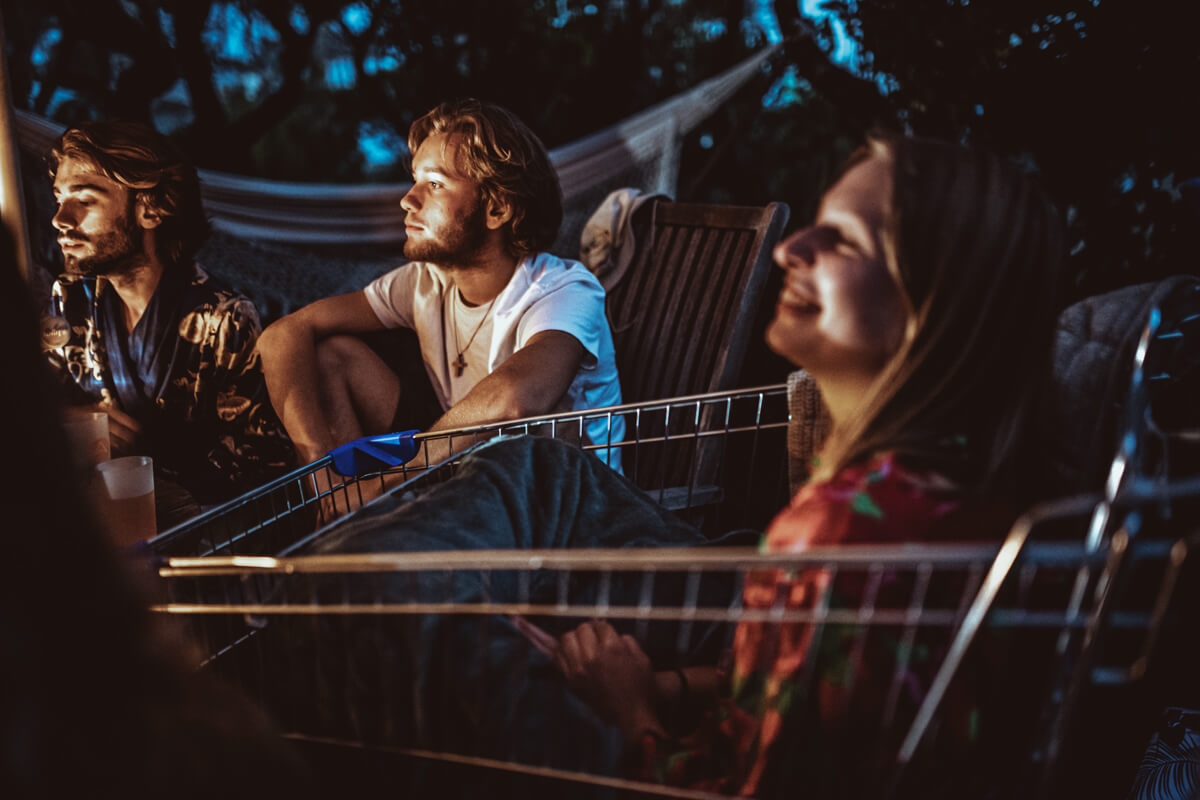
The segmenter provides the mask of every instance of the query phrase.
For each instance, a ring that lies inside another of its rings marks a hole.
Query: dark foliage
[[[365,129],[384,133],[386,145],[399,150],[411,119],[445,98],[473,95],[512,107],[553,147],[599,129],[722,70],[766,41],[749,7],[779,21],[788,44],[779,58],[685,141],[678,199],[759,204],[784,199],[797,223],[807,219],[835,167],[870,127],[898,128],[970,142],[1003,152],[1039,171],[1070,220],[1076,296],[1195,269],[1200,212],[1184,200],[1181,184],[1200,175],[1200,160],[1187,90],[1200,76],[1200,57],[1178,3],[1069,0],[848,0],[824,5],[834,16],[817,23],[799,18],[795,4],[746,3],[741,0],[567,0],[442,0],[436,3],[327,0],[50,0],[36,4],[2,0],[15,98],[66,123],[94,116],[155,117],[178,112],[178,135],[202,166],[292,180],[347,181],[404,179],[404,163],[369,166],[357,147]],[[859,44],[857,70],[834,64],[835,23]],[[182,80],[190,100],[174,110],[164,94]],[[336,60],[344,72],[341,86],[329,84],[326,73]],[[347,6],[358,7],[357,25],[344,14]]]

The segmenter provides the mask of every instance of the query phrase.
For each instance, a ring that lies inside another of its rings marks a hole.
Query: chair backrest
[[[1133,469],[1132,478],[1150,479],[1160,483],[1175,479],[1200,475],[1200,408],[1195,401],[1200,394],[1200,279],[1191,276],[1172,282],[1149,315],[1138,344],[1124,412],[1126,419],[1121,439]],[[1137,443],[1136,453],[1127,449],[1131,440]],[[1109,484],[1115,483],[1110,471]]]
[[[1116,453],[1109,462],[1059,461],[1072,469],[1058,473],[1077,480],[1066,489],[1091,493],[1038,505],[1029,514],[1030,538],[1063,539],[1081,534],[1085,553],[1104,557],[1063,575],[1062,589],[1070,587],[1066,612],[1071,619],[1084,612],[1092,616],[1087,625],[1062,631],[1053,645],[1059,672],[1049,687],[1044,740],[1032,761],[1042,765],[1040,796],[1055,796],[1058,787],[1071,785],[1071,793],[1085,796],[1105,791],[1103,779],[1088,784],[1099,763],[1116,763],[1150,734],[1139,727],[1152,719],[1155,703],[1181,695],[1194,683],[1194,663],[1181,655],[1194,649],[1200,564],[1187,556],[1200,542],[1200,408],[1195,401],[1200,383],[1200,280],[1193,276],[1177,276],[1154,283],[1131,287],[1077,304],[1060,316],[1052,399],[1058,403],[1059,420],[1074,412],[1079,421],[1065,433],[1087,433],[1070,453]],[[1053,509],[1080,504],[1075,524],[1056,524]]]
[[[677,203],[658,200],[647,202],[632,220],[637,246],[632,265],[608,296],[608,313],[613,332],[624,402],[667,398],[735,388],[771,262],[771,251],[785,227],[790,211],[783,202],[754,207]]]
[[[1200,360],[1200,332],[1194,330],[1200,317],[1200,282],[1194,276],[1176,276],[1156,282],[1131,286],[1080,301],[1064,310],[1059,318],[1048,385],[1035,419],[1034,432],[1039,462],[1036,466],[1043,499],[1099,489],[1104,483],[1113,453],[1124,435],[1135,355],[1148,321],[1157,310],[1163,327],[1144,356],[1148,370],[1146,390],[1167,427],[1187,426],[1186,414],[1195,408],[1186,402],[1188,388],[1196,383]]]
[[[771,263],[771,253],[787,222],[789,210],[785,203],[772,203],[764,207],[688,204],[655,199],[643,203],[631,219],[635,248],[631,264],[608,291],[607,310],[613,334],[623,399],[627,403],[680,397],[735,389]],[[663,437],[661,443],[638,447],[636,457],[622,462],[626,476],[642,487],[717,485],[721,462],[730,458],[722,441],[669,440],[693,426],[711,427],[712,421],[673,419],[637,426],[639,439]],[[687,507],[695,507],[694,493],[688,492]]]

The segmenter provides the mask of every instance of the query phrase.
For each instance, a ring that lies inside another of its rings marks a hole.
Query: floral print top
[[[815,627],[801,623],[741,622],[735,632],[729,694],[693,733],[676,740],[663,740],[647,734],[639,744],[642,778],[659,782],[749,796],[774,796],[799,775],[811,786],[813,769],[834,768],[834,761],[821,758],[822,739],[851,712],[845,687],[854,626],[826,625],[816,648],[812,647]],[[894,453],[884,453],[844,470],[830,480],[805,486],[771,523],[760,546],[770,552],[800,552],[814,545],[906,542],[927,539],[938,521],[961,506],[962,493],[954,483],[937,474],[906,468]],[[766,570],[748,575],[742,595],[747,609],[771,609],[779,598],[788,608],[808,608],[831,587],[825,570],[798,571]],[[862,592],[862,586],[839,579],[832,590],[831,606],[839,605],[836,594]],[[858,674],[855,695],[867,694],[874,653],[865,658],[867,675]],[[913,658],[913,693],[920,695],[922,681],[920,654]],[[804,680],[804,668],[810,658],[816,658],[816,676]],[[882,705],[878,695],[865,702]]]
[[[197,264],[188,269],[166,270],[142,318],[128,335],[120,324],[120,300],[107,281],[63,275],[52,287],[53,300],[70,327],[68,342],[49,351],[48,358],[60,377],[70,405],[97,404],[124,410],[143,426],[140,453],[153,457],[157,474],[182,486],[200,503],[216,503],[253,488],[293,465],[294,452],[269,402],[256,345],[262,327],[254,304],[209,277]]]

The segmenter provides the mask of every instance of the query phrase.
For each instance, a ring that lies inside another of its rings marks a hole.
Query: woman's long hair
[[[886,215],[885,260],[907,306],[908,324],[902,345],[870,389],[861,412],[836,428],[825,449],[816,478],[826,477],[876,452],[889,449],[944,470],[966,485],[1009,494],[1020,493],[1013,466],[1019,455],[1020,434],[1048,364],[1061,279],[1064,239],[1060,214],[1032,176],[994,155],[943,142],[916,138],[874,136],[848,160],[847,169],[871,157],[884,157],[893,165],[893,189]]]

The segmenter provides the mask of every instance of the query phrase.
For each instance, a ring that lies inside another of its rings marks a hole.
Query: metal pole
[[[30,268],[32,261],[30,252],[22,183],[20,173],[20,161],[9,80],[6,43],[2,12],[0,12],[0,217],[13,239],[17,266],[22,277],[28,283],[31,277]]]

